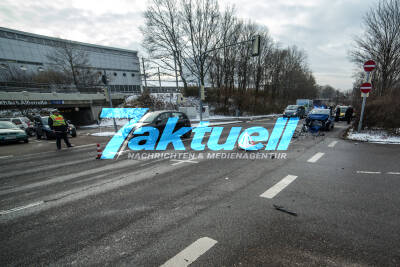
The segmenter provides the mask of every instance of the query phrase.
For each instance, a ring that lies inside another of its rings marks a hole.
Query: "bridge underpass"
[[[79,125],[85,125],[93,123],[98,119],[102,108],[105,107],[109,107],[109,103],[104,95],[98,92],[94,93],[55,93],[40,93],[23,91],[21,92],[10,92],[0,91],[0,110],[24,110],[48,108],[56,108],[69,120],[74,124]],[[114,93],[112,96],[112,101],[114,106],[120,105],[124,100],[126,94],[118,93]]]

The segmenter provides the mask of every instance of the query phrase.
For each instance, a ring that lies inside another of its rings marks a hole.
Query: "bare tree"
[[[187,87],[186,75],[183,68],[183,57],[182,53],[183,49],[183,39],[181,13],[180,8],[175,0],[151,0],[144,15],[145,19],[145,26],[141,28],[144,38],[143,46],[146,48],[153,61],[165,70],[179,73],[180,76],[185,88]]]
[[[399,87],[400,77],[400,2],[397,0],[382,0],[364,16],[365,31],[361,36],[355,37],[355,47],[350,53],[351,59],[359,66],[368,59],[372,59],[376,61],[377,65],[373,78],[374,86],[377,90],[372,91],[375,95],[382,96],[394,92],[396,85]]]
[[[219,42],[218,33],[220,17],[220,13],[217,0],[182,0],[182,23],[183,31],[185,35],[187,43],[185,47],[184,62],[185,65],[193,75],[200,79],[201,83],[204,84],[204,79],[210,67],[211,62],[207,59],[208,55],[205,52],[215,49]]]
[[[50,64],[56,67],[57,70],[63,72],[77,88],[84,86],[97,85],[100,83],[99,74],[92,69],[89,63],[88,53],[74,44],[62,41],[64,42],[58,42],[56,46],[54,47],[53,52],[47,55]]]

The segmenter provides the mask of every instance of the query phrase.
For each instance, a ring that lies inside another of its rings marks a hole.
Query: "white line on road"
[[[13,157],[13,155],[10,155],[6,156],[0,156],[0,159],[4,159]]]
[[[400,175],[400,172],[387,172],[387,174],[394,175]]]
[[[358,174],[381,174],[381,172],[371,171],[357,171]]]
[[[193,243],[187,247],[175,256],[160,266],[163,267],[184,267],[189,265],[192,263],[199,257],[206,252],[217,243],[217,241],[207,237],[204,237],[197,240]]]
[[[8,210],[4,210],[0,211],[0,215],[3,215],[11,213],[25,209],[33,207],[40,205],[44,203],[44,201],[39,201],[34,203],[33,203],[23,206],[18,207]]]
[[[170,165],[177,165],[183,163],[198,163],[197,161],[189,160],[179,160],[171,159],[171,161],[175,161],[176,162]]]
[[[298,177],[296,176],[292,175],[288,175],[272,187],[259,196],[265,198],[270,198],[270,199],[274,197],[282,190],[295,180]]]
[[[313,163],[314,163],[318,161],[325,153],[323,153],[319,152],[314,155],[314,156],[307,160],[309,161],[306,162]]]
[[[94,143],[90,144],[83,145],[77,146],[72,147],[74,148],[78,148],[91,146],[95,146],[96,144],[97,143]]]
[[[339,141],[333,141],[327,146],[333,148],[338,142]]]

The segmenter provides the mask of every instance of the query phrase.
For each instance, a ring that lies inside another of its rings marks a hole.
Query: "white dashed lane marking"
[[[298,177],[293,175],[292,175],[288,175],[272,187],[266,191],[262,194],[261,193],[260,197],[272,199],[274,197],[281,191],[291,183]]]
[[[381,174],[381,172],[373,171],[357,171],[358,174]]]
[[[319,152],[317,153],[312,157],[310,159],[309,158],[307,162],[312,163],[314,163],[318,161],[325,153]]]
[[[198,163],[197,161],[189,160],[178,160],[172,159],[170,160],[176,162],[171,164],[172,165],[177,165],[183,163]]]
[[[217,243],[217,241],[207,237],[204,237],[199,239],[187,247],[175,256],[160,266],[163,267],[183,267],[188,266],[192,263],[199,257],[206,252],[211,248]]]
[[[6,210],[2,210],[0,211],[0,215],[3,215],[11,213],[25,209],[34,207],[40,205],[44,203],[43,201],[40,201],[33,203],[23,206],[17,207],[12,209]]]
[[[400,172],[388,172],[372,171],[356,171],[357,174],[381,174],[396,175],[400,175]]]
[[[332,141],[328,146],[328,147],[332,148],[339,142],[337,141]]]

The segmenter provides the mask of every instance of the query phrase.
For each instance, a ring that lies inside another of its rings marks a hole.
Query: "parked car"
[[[30,142],[29,141],[28,136],[24,130],[23,130],[13,123],[8,121],[0,121],[0,142],[3,143],[17,141],[23,141],[26,143]]]
[[[328,109],[313,109],[308,115],[305,121],[305,124],[309,127],[316,127],[319,129],[329,131],[329,130],[334,128],[334,118],[331,114],[330,110]]]
[[[9,121],[13,123],[26,132],[29,136],[33,136],[35,131],[33,123],[26,117],[15,117],[13,118],[0,118],[0,121]]]
[[[340,110],[339,113],[339,117],[336,118],[337,121],[341,120],[345,120],[345,114],[348,107],[349,106],[337,106],[334,112],[335,115],[335,117],[338,111],[338,109]]]
[[[169,118],[176,117],[178,117],[178,121],[176,127],[176,129],[180,129],[182,127],[191,127],[191,125],[190,121],[184,112],[172,111],[165,110],[163,111],[159,111],[149,112],[142,117],[138,123],[137,127],[142,127],[149,126],[157,128],[160,132],[159,137],[160,138],[163,131]],[[190,138],[191,134],[191,130],[182,137],[186,138]]]
[[[283,113],[283,117],[295,117],[304,118],[306,114],[306,111],[304,106],[296,105],[291,105],[287,106]]]
[[[35,127],[36,135],[37,139],[45,138],[46,139],[51,139],[55,138],[55,134],[48,124],[48,116],[40,117],[41,116],[36,116],[35,118],[34,116],[35,123]],[[68,134],[69,134],[73,137],[77,136],[76,128],[70,121],[66,121],[68,122]]]

